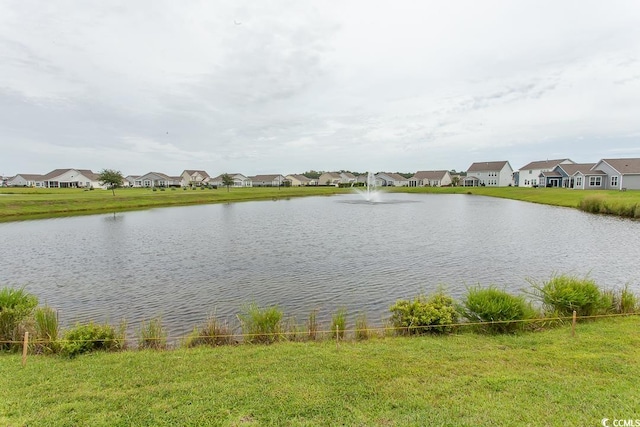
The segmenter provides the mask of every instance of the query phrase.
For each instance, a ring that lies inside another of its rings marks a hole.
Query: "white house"
[[[44,187],[43,177],[45,176],[38,174],[19,174],[15,176],[8,179],[6,183],[7,186],[20,187]]]
[[[576,163],[569,159],[555,159],[557,160],[534,161],[520,168],[516,185],[520,187],[535,187],[539,186],[539,177],[542,172],[548,172],[554,170],[559,164],[572,164]]]
[[[201,170],[184,170],[181,175],[181,187],[194,186],[201,186],[207,183],[210,178],[209,174],[205,171]]]
[[[618,159],[602,159],[592,168],[595,170],[600,170],[605,173],[607,177],[604,188],[613,189],[640,189],[640,158],[620,158]]]
[[[177,187],[181,186],[182,177],[169,176],[163,173],[155,172],[150,172],[140,176],[135,179],[134,184],[135,187],[152,188],[157,187],[161,188],[172,187]]]
[[[397,173],[380,172],[380,173],[375,174],[376,181],[380,181],[382,186],[407,187],[409,186],[409,179]]]
[[[50,172],[42,177],[43,186],[47,188],[99,188],[106,189],[106,186],[100,184],[98,174],[93,173],[91,170],[71,169],[57,169]]]
[[[284,185],[286,179],[283,175],[279,174],[268,174],[264,175],[258,175],[250,177],[252,185],[252,187],[278,187]]]
[[[500,187],[509,186],[513,185],[513,169],[508,161],[492,161],[490,162],[475,162],[471,164],[467,170],[467,176],[463,179],[461,184],[464,186],[479,186],[477,185]]]
[[[232,178],[233,182],[231,186],[236,188],[243,187],[251,187],[252,183],[250,179],[243,174],[235,173],[230,173],[226,175]],[[223,178],[224,173],[214,178],[211,178],[208,183],[211,185],[219,187],[224,187]]]
[[[135,185],[136,180],[138,180],[140,176],[141,175],[129,175],[125,177],[123,181],[123,186],[128,187],[134,187]]]
[[[410,187],[414,187],[429,186],[433,187],[450,186],[452,183],[450,172],[446,170],[437,170],[433,171],[420,171],[416,172],[414,176],[409,179],[408,184]]]

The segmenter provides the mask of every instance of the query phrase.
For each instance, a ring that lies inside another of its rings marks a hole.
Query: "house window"
[[[611,187],[617,187],[618,185],[618,176],[611,176]]]
[[[591,176],[589,182],[589,186],[593,187],[596,186],[601,186],[601,177],[599,176]]]
[[[575,185],[579,187],[582,186],[582,178],[583,177],[580,176],[576,177],[575,181]]]

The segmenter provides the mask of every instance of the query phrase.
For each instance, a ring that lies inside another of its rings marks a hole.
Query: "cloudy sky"
[[[465,170],[474,161],[509,160],[515,169],[533,160],[569,157],[578,162],[591,162],[610,157],[640,157],[640,5],[639,1],[490,1],[328,1],[235,1],[90,0],[82,1],[0,0],[0,174],[45,173],[56,168],[119,169],[126,175],[158,171],[176,175],[186,169],[203,169],[214,175],[225,172],[286,174],[309,170],[402,171],[441,169]]]

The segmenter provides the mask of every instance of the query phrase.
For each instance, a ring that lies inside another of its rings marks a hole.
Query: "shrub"
[[[423,295],[416,296],[413,301],[405,300],[399,300],[389,308],[392,314],[391,321],[397,333],[410,335],[431,332],[437,332],[441,333],[446,331],[446,325],[450,325],[458,322],[458,315],[454,300],[443,292],[439,291],[428,298]]]
[[[165,330],[162,325],[160,318],[154,318],[147,323],[143,321],[138,332],[138,345],[140,349],[154,349],[159,350],[167,348],[167,335]]]
[[[283,312],[277,307],[270,307],[262,309],[254,303],[243,306],[242,313],[238,315],[241,325],[245,341],[249,343],[272,343],[279,340],[281,337]]]
[[[37,353],[57,353],[59,350],[58,336],[59,332],[58,314],[50,307],[46,306],[37,308],[34,314],[37,342],[34,347]]]
[[[346,329],[347,317],[347,310],[344,308],[340,308],[332,315],[331,328],[331,333],[332,338],[336,338],[336,336],[340,339],[344,339]]]
[[[500,333],[511,332],[525,328],[525,323],[520,321],[537,317],[536,313],[529,303],[521,296],[515,296],[494,287],[485,288],[473,287],[468,289],[467,295],[464,301],[464,314],[467,319],[472,322],[497,322],[483,325],[479,328],[489,332],[496,333]]]
[[[2,341],[22,341],[21,333],[24,322],[28,320],[38,303],[37,297],[26,292],[22,289],[6,288],[0,289],[0,350],[17,349],[21,345]]]
[[[635,313],[638,309],[638,299],[636,295],[628,289],[628,285],[625,285],[625,287],[621,289],[602,291],[603,306],[607,308],[609,312],[620,314],[624,314]]]
[[[574,276],[564,275],[553,276],[549,281],[540,285],[532,283],[534,290],[533,294],[542,302],[547,310],[552,312],[556,312],[562,316],[571,316],[574,310],[576,311],[578,316],[588,316],[595,315],[607,310],[612,301],[607,301],[594,281],[590,279],[586,278],[581,279]]]
[[[194,347],[204,345],[211,346],[230,345],[235,343],[231,331],[226,323],[223,323],[214,316],[216,315],[211,315],[203,327],[199,329],[195,328],[191,335],[186,338],[184,345],[187,347]]]
[[[65,333],[61,348],[62,353],[70,357],[74,357],[80,354],[96,351],[112,351],[124,349],[124,342],[118,337],[115,329],[112,325],[106,324],[98,324],[91,322],[84,325],[79,324]]]

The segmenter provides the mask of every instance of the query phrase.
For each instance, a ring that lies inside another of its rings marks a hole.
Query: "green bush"
[[[61,346],[61,352],[69,357],[73,357],[82,354],[95,351],[114,351],[124,349],[124,341],[118,334],[113,326],[108,324],[98,324],[91,322],[88,324],[79,324],[65,333]]]
[[[487,288],[473,287],[468,289],[467,296],[463,302],[464,306],[464,316],[471,322],[497,322],[479,326],[479,329],[493,333],[502,333],[511,332],[524,329],[526,324],[520,321],[535,318],[537,313],[525,299],[521,296],[515,296],[492,286]]]
[[[160,318],[154,318],[147,323],[143,321],[138,332],[138,345],[140,349],[150,349],[161,350],[167,348],[167,335]]]
[[[21,345],[11,343],[6,341],[22,341],[22,334],[24,327],[24,322],[28,321],[38,303],[37,297],[26,292],[22,289],[6,288],[0,289],[0,350],[18,349]]]
[[[336,339],[336,335],[340,339],[344,339],[345,335],[347,319],[347,310],[344,308],[340,308],[332,315],[331,328],[331,334],[332,338]]]
[[[590,316],[605,312],[608,310],[612,302],[602,294],[595,281],[587,278],[580,279],[574,276],[564,275],[559,275],[553,277],[548,281],[540,285],[532,283],[534,290],[533,294],[542,302],[548,311],[557,313],[561,316],[571,316],[574,310],[576,311],[578,316]]]
[[[458,322],[458,315],[454,299],[440,291],[434,294],[428,298],[423,295],[416,296],[413,301],[405,300],[399,300],[389,308],[392,314],[391,318],[391,322],[399,334],[404,334],[408,335],[419,334],[430,332],[435,333],[441,333],[446,331],[446,325],[450,325]]]
[[[252,343],[272,343],[281,339],[283,312],[277,307],[260,308],[257,304],[252,303],[242,307],[242,313],[237,316],[240,320],[245,342]]]

